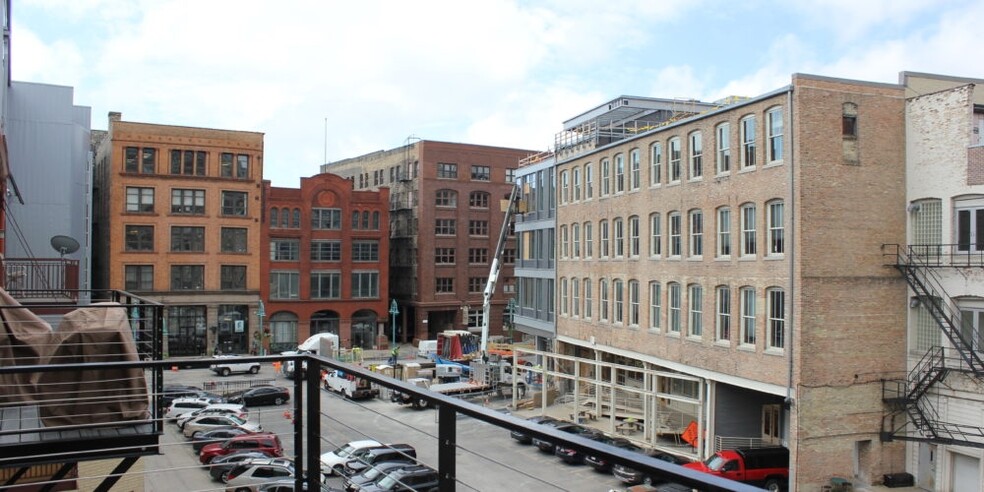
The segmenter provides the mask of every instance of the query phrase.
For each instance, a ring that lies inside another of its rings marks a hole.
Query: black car
[[[539,415],[541,416],[536,416],[526,419],[528,422],[546,425],[549,425],[554,422],[560,422],[560,421],[552,417],[545,415]],[[530,444],[532,441],[532,437],[518,430],[514,430],[510,432],[511,438],[516,440],[522,444]]]
[[[278,386],[258,386],[230,394],[226,398],[229,403],[240,403],[249,407],[263,405],[280,405],[290,400],[290,393],[287,388]]]
[[[630,484],[638,484],[642,483],[648,485],[667,481],[664,477],[648,475],[645,473],[620,464],[615,464],[612,468],[612,472],[615,477],[625,483]],[[673,464],[680,465],[687,463],[688,461],[684,459],[668,453],[654,452],[647,455]]]
[[[400,462],[387,462],[376,464],[363,472],[345,479],[344,484],[344,490],[347,492],[358,492],[361,488],[378,480],[383,476],[387,475],[397,470],[412,468],[426,468],[425,466],[414,463]]]
[[[584,457],[584,463],[590,465],[598,472],[607,473],[611,471],[612,467],[612,463],[599,456],[589,454]],[[645,453],[644,449],[634,444],[630,441],[624,438],[616,437],[609,437],[604,443],[628,451],[640,453]]]
[[[213,480],[225,483],[228,473],[244,461],[254,459],[268,459],[272,457],[264,452],[256,451],[244,451],[215,457],[209,464],[209,472]]]
[[[168,408],[174,399],[185,397],[196,397],[203,391],[201,388],[194,386],[174,384],[164,385],[161,397],[161,402],[162,408]]]
[[[224,441],[240,435],[252,433],[248,430],[236,427],[230,427],[226,428],[219,428],[195,434],[192,438],[192,446],[196,454],[205,446],[211,443]]]
[[[403,469],[394,471],[382,477],[374,483],[367,484],[360,489],[360,492],[408,491],[425,492],[435,492],[439,490],[439,476],[437,471],[431,468],[424,466],[424,467]]]
[[[599,432],[592,428],[569,422],[563,422],[555,426],[555,429],[567,433],[575,435],[588,435],[584,437],[587,437],[595,434]],[[540,451],[552,454],[555,450],[555,446],[554,443],[538,438],[533,438],[532,444],[537,447]]]
[[[584,452],[565,445],[559,445],[554,447],[554,454],[566,463],[571,464],[582,464],[586,455]],[[590,432],[581,434],[582,437],[599,442],[604,442],[613,439],[600,432]]]

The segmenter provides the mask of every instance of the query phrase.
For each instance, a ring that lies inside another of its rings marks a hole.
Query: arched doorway
[[[360,310],[353,314],[351,329],[351,348],[372,349],[374,346],[376,333],[377,319],[376,313],[370,310]]]
[[[294,313],[288,312],[280,312],[273,314],[270,318],[269,326],[271,333],[270,350],[273,354],[291,350],[296,350],[299,342],[297,336],[298,317]]]
[[[312,315],[310,323],[311,335],[319,333],[331,333],[339,336],[341,340],[340,331],[340,316],[337,312],[329,310],[319,311]]]

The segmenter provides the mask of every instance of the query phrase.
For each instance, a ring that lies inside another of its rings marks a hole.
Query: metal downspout
[[[795,209],[796,205],[795,168],[795,149],[793,121],[793,86],[787,93],[787,105],[789,117],[789,196],[790,205],[789,210],[789,250],[789,298],[790,302],[786,303],[789,321],[786,325],[787,335],[788,379],[786,391],[785,406],[789,413],[788,422],[792,422],[794,371],[794,337],[796,285],[795,280],[795,258],[796,254],[795,239],[796,230]],[[789,484],[795,484],[795,466],[791,466],[789,472]],[[786,429],[788,439],[790,429]]]

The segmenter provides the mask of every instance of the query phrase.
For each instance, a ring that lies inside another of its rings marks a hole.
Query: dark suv
[[[408,444],[393,444],[369,449],[366,453],[356,459],[346,462],[342,472],[346,476],[352,476],[360,473],[364,471],[369,467],[379,463],[392,462],[397,462],[416,463],[416,452],[414,448]]]
[[[567,422],[555,427],[556,430],[589,438],[594,435],[600,433],[597,430],[577,424]],[[553,454],[555,450],[555,446],[554,443],[538,438],[534,438],[532,444],[537,447],[540,451]]]
[[[439,489],[439,476],[437,471],[431,468],[425,467],[415,467],[395,471],[381,478],[374,483],[368,484],[361,488],[361,492],[381,492],[404,491],[429,492],[437,492]]]

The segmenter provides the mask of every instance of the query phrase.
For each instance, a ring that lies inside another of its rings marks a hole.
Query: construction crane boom
[[[496,248],[491,261],[490,271],[486,286],[483,292],[483,313],[481,331],[480,355],[484,358],[487,356],[488,340],[490,327],[491,303],[498,278],[501,265],[501,258],[512,218],[516,211],[521,186],[516,182],[511,190]]]

